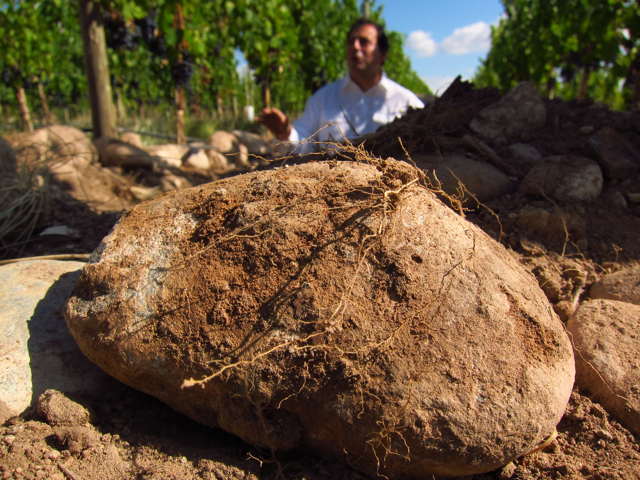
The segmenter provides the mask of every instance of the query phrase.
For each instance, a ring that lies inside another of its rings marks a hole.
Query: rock
[[[100,439],[98,433],[90,427],[78,426],[72,427],[60,427],[55,429],[55,434],[59,443],[65,447],[71,454],[78,454],[85,450],[96,446],[100,444]]]
[[[463,476],[493,470],[532,449],[553,432],[570,397],[574,376],[574,363],[570,342],[533,276],[498,243],[445,206],[416,182],[417,172],[405,163],[388,160],[376,167],[350,162],[317,162],[237,176],[158,197],[137,206],[119,222],[94,253],[64,311],[70,330],[87,356],[116,378],[156,397],[197,421],[232,432],[250,443],[284,451],[305,447],[328,459],[348,464],[368,475],[382,474],[391,478],[420,479],[435,475]],[[204,388],[195,385],[189,378],[204,381]],[[385,451],[394,452],[379,465]]]
[[[525,164],[526,166],[530,167],[538,163],[542,158],[542,156],[536,148],[530,145],[519,143],[518,144],[514,144],[508,147],[509,151],[516,162]]]
[[[422,155],[414,155],[413,160],[418,167],[425,170],[435,170],[435,174],[445,192],[450,195],[459,195],[460,181],[468,191],[476,197],[478,201],[482,203],[512,192],[513,188],[512,183],[504,173],[491,165],[460,156],[449,156],[441,157]],[[470,199],[469,195],[465,192],[464,199]]]
[[[622,180],[632,177],[640,168],[640,157],[630,144],[611,127],[605,127],[590,137],[585,146],[585,150],[595,158],[601,166],[604,173],[607,177]]]
[[[3,353],[0,363],[0,399],[14,412],[20,413],[32,404],[49,388],[72,394],[80,394],[95,391],[99,394],[102,380],[108,377],[83,355],[66,327],[61,311],[79,275],[84,262],[41,260],[35,260],[0,266],[0,349]]]
[[[243,167],[248,165],[248,150],[246,146],[242,144],[238,138],[231,133],[223,131],[216,131],[210,138],[208,143],[215,148],[216,151],[223,154],[229,158],[232,163],[238,167]]]
[[[546,157],[531,169],[521,184],[521,190],[527,195],[542,196],[546,195],[560,201],[571,200],[580,200],[585,201],[592,200],[598,197],[602,190],[603,180],[602,173],[598,164],[587,158],[568,155]]]
[[[87,423],[96,421],[95,413],[88,408],[81,405],[71,400],[61,393],[55,390],[48,389],[38,398],[37,409],[39,415],[46,419],[47,423],[52,426],[79,426]]]
[[[19,162],[29,165],[36,163],[46,163],[47,165],[64,164],[73,159],[81,159],[83,163],[92,164],[98,160],[98,153],[96,148],[88,137],[80,130],[74,127],[58,125],[53,125],[28,133],[23,133],[10,137],[9,141],[16,153]]]
[[[122,141],[130,144],[141,149],[144,149],[140,135],[134,132],[126,132],[121,135],[120,136],[120,140]]]
[[[640,323],[640,306],[629,303],[605,299],[598,299],[583,303],[568,323],[568,330],[572,336],[576,352],[576,381],[580,388],[592,392],[594,401],[598,402],[620,423],[636,435],[640,435],[640,372],[638,368],[640,352],[640,339],[637,334]]]
[[[98,151],[101,164],[104,166],[129,167],[134,168],[139,167],[151,169],[154,167],[154,158],[148,154],[145,150],[141,149],[130,144],[110,137],[101,137],[93,141]]]
[[[594,127],[592,126],[584,126],[580,128],[580,133],[585,134],[590,134],[594,131]]]
[[[168,170],[163,172],[163,175],[160,181],[161,185],[162,191],[165,192],[187,188],[191,188],[193,186],[191,182],[185,178],[181,176],[175,175]]]
[[[605,193],[603,197],[609,205],[615,208],[622,209],[626,209],[628,206],[627,201],[624,195],[618,190],[612,189]]]
[[[517,225],[521,227],[540,232],[546,230],[549,222],[550,213],[544,209],[527,205],[518,213]]]
[[[470,128],[475,132],[487,138],[496,140],[500,137],[517,137],[526,132],[530,132],[542,127],[546,121],[546,110],[539,93],[531,82],[521,82],[499,101],[487,107],[478,113],[471,121]]]
[[[13,417],[17,416],[17,412],[8,406],[4,401],[0,400],[0,426],[4,425],[6,421]]]
[[[211,172],[221,175],[229,172],[236,168],[232,162],[231,164],[226,156],[214,150],[210,149],[206,149],[205,152],[209,160],[210,168]]]
[[[236,136],[241,143],[246,146],[249,154],[260,156],[269,156],[273,153],[269,143],[256,134],[239,130],[233,130],[231,133]]]
[[[8,142],[4,138],[0,137],[0,175],[6,175],[13,174],[17,173],[17,162],[14,150]]]
[[[185,145],[169,144],[165,144],[163,145],[154,145],[145,147],[144,149],[150,156],[154,157],[156,165],[161,169],[171,168],[178,169],[182,167],[184,157],[188,155],[190,151],[189,147]]]
[[[593,284],[590,290],[590,297],[593,299],[605,299],[614,300],[631,303],[640,306],[640,265],[632,268],[627,268],[605,276],[600,280]]]
[[[188,155],[185,157],[184,164],[197,169],[207,171],[209,170],[211,165],[209,159],[208,155],[204,149],[191,148]]]

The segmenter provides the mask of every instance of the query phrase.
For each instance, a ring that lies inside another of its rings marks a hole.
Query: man
[[[382,70],[388,51],[388,41],[383,27],[367,19],[358,19],[348,32],[346,60],[349,72],[345,77],[321,88],[308,100],[303,115],[292,124],[283,112],[276,108],[264,109],[262,115],[259,119],[279,140],[294,142],[308,140],[294,151],[303,154],[314,150],[314,142],[339,142],[347,138],[354,138],[374,131],[380,126],[390,122],[405,113],[408,107],[421,108],[425,106],[412,92],[389,79]]]

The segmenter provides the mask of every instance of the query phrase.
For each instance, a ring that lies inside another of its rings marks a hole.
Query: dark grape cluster
[[[12,78],[12,72],[10,68],[9,67],[5,67],[2,72],[2,79],[3,83],[7,86],[9,86]]]
[[[142,40],[146,42],[147,44],[151,44],[155,37],[155,33],[158,27],[157,20],[157,10],[154,6],[149,13],[147,17],[140,19],[135,19],[135,24],[140,28]]]
[[[193,73],[193,68],[190,62],[190,57],[188,52],[183,53],[183,57],[182,61],[172,66],[171,72],[176,88],[181,88],[189,86],[190,79]]]
[[[126,49],[131,51],[135,50],[142,36],[142,31],[139,25],[135,25],[130,29],[126,24],[122,18],[112,18],[110,14],[106,14],[104,20],[107,47],[116,50]]]

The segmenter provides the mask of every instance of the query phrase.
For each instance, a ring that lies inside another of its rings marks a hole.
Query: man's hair
[[[358,18],[350,28],[347,35],[347,41],[354,30],[362,26],[367,25],[371,25],[376,28],[377,32],[377,44],[381,52],[384,53],[388,52],[389,46],[388,38],[386,34],[382,25],[376,23],[369,19],[365,18]]]

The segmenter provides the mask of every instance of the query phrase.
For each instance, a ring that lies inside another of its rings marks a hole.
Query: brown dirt
[[[275,479],[278,471],[268,452],[261,452],[219,429],[204,427],[173,411],[157,400],[114,381],[110,396],[92,405],[99,419],[90,427],[99,433],[99,443],[80,453],[70,453],[59,442],[52,429],[33,411],[9,420],[0,430],[0,470],[6,478],[162,478]],[[553,204],[549,201],[528,198],[517,193],[487,203],[495,215],[485,208],[467,212],[466,217],[510,249],[536,277],[560,316],[566,318],[572,303],[586,297],[590,285],[604,274],[640,262],[640,206],[630,203],[627,209],[614,209],[603,197],[588,203]],[[472,477],[476,480],[501,479],[640,479],[640,445],[637,439],[588,398],[589,393],[575,390],[566,412],[557,428],[559,436],[543,451],[523,457],[502,469]],[[409,153],[466,151],[460,138],[469,133],[468,124],[475,112],[499,98],[498,91],[463,91],[443,97],[426,119],[426,112],[415,112],[387,127],[384,133],[366,143],[379,155],[406,158],[396,139],[400,136]],[[591,108],[590,102],[566,102],[545,100],[548,111],[546,128],[531,134],[530,142],[545,156],[561,153],[582,153],[583,136],[579,131],[580,126],[612,126],[640,151],[640,115]],[[77,241],[36,237],[28,243],[4,252],[6,259],[69,252],[90,253],[118,219],[119,214],[96,214],[77,205],[69,210],[61,203],[51,224],[64,224],[80,230],[83,236]],[[549,238],[521,228],[509,217],[526,205],[568,211],[584,221],[580,238],[572,231],[567,238]],[[292,479],[358,479],[363,477],[352,471],[309,455],[278,458],[286,477]],[[640,193],[640,176],[619,182],[606,180],[604,190],[617,189],[624,193]],[[510,176],[521,179],[526,174],[517,166],[503,167]],[[507,157],[505,145],[489,144],[499,155]]]

